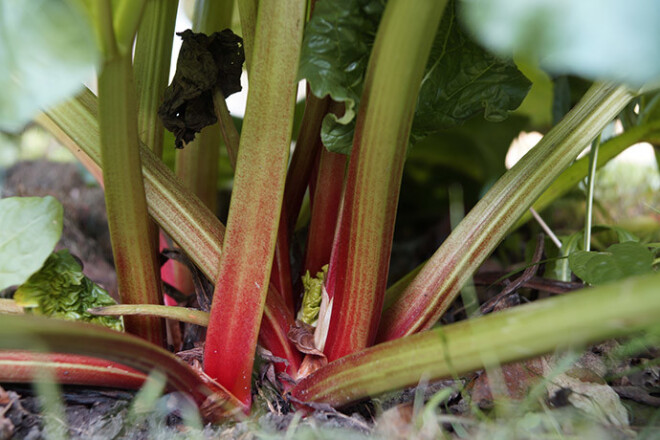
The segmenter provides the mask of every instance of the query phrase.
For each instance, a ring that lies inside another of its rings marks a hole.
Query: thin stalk
[[[593,210],[593,202],[598,153],[600,145],[600,139],[601,135],[598,135],[592,144],[589,156],[589,171],[588,173],[585,216],[585,221],[584,242],[583,247],[585,251],[590,251],[591,233]]]
[[[328,152],[321,144],[320,159],[314,193],[312,197],[313,201],[306,251],[304,269],[313,275],[321,271],[322,267],[330,262],[331,255],[338,215],[340,208],[347,157],[341,154]],[[320,139],[316,142],[321,143]]]
[[[489,365],[500,364],[526,359],[559,349],[580,349],[589,344],[615,337],[629,335],[651,325],[657,325],[657,317],[660,312],[660,295],[657,295],[658,273],[619,282],[539,301],[413,335],[378,345],[333,362],[300,381],[290,392],[298,400],[341,406],[369,396],[415,384],[423,377],[433,380],[457,375],[485,367],[484,359],[488,359]]]
[[[315,158],[322,147],[319,141],[320,132],[322,121],[328,110],[329,98],[319,99],[309,92],[306,99],[305,107],[299,132],[287,174],[284,198],[284,208],[287,214],[288,223],[287,227],[289,234],[293,232],[312,171]]]
[[[259,0],[237,0],[241,24],[242,34],[244,46],[246,70],[251,73],[252,60],[252,56],[254,49],[255,37],[257,26],[257,14],[259,6]]]
[[[224,96],[220,89],[215,89],[213,96],[214,108],[220,130],[232,168],[235,169],[236,165],[236,161],[238,154],[238,149],[240,140],[240,136],[232,117],[229,112]]]
[[[147,374],[154,370],[159,370],[165,373],[170,388],[190,395],[202,408],[207,418],[217,420],[229,416],[237,416],[237,410],[244,409],[243,405],[220,385],[204,377],[171,353],[144,340],[128,334],[114,331],[97,325],[31,316],[8,315],[3,317],[0,326],[0,349],[19,350],[49,351],[94,357],[114,361]]]
[[[37,353],[26,351],[8,351],[2,350],[0,354],[0,383],[29,383],[34,381],[40,371],[47,371],[60,384],[99,386],[126,389],[139,389],[147,378],[144,374],[120,364],[101,359],[71,354]]]
[[[15,301],[11,299],[0,298],[0,314],[23,314],[24,310],[22,306],[17,305]]]
[[[174,307],[163,305],[121,304],[88,309],[88,312],[94,315],[103,316],[155,316],[207,327],[209,318],[209,313],[196,309],[181,307]]]
[[[647,140],[660,131],[660,121],[655,121],[639,126],[631,127],[621,134],[609,139],[600,145],[596,168],[600,168],[627,148],[637,143]],[[541,212],[557,199],[573,188],[588,174],[589,164],[589,157],[583,157],[575,162],[556,179],[542,194],[534,203],[533,207],[537,212]],[[516,222],[512,229],[516,229],[529,221],[532,217],[531,213],[526,213]]]
[[[178,5],[178,0],[147,0],[142,20],[139,28],[135,47],[134,66],[137,92],[139,97],[138,108],[138,132],[143,143],[155,153],[158,158],[162,156],[164,128],[157,112],[162,100],[163,94],[168,82],[174,30]]]
[[[228,388],[248,407],[250,400],[250,381],[259,328],[267,293],[278,227],[291,138],[296,90],[297,61],[299,57],[305,13],[306,0],[286,0],[277,2],[262,2],[259,12],[246,113],[242,129],[236,172],[223,249],[223,254],[218,272],[205,348],[204,369],[207,374]]]
[[[221,145],[220,127],[215,124],[205,128],[183,149],[176,151],[176,173],[182,180],[187,188],[196,194],[209,208],[213,212],[217,212],[217,187],[219,156],[219,149]],[[214,32],[222,30],[231,26],[231,19],[234,4],[233,0],[198,0],[195,4],[195,9],[193,19],[193,32],[201,32],[209,35]]]
[[[531,206],[533,202],[570,163],[632,99],[634,95],[627,88],[606,84],[596,84],[585,95],[578,105],[527,154],[496,183],[450,235],[396,302],[384,312],[379,331],[378,341],[386,341],[402,337],[431,327],[453,301],[463,285],[481,264],[522,214]]]
[[[378,31],[366,74],[364,90],[358,115],[342,208],[328,274],[327,289],[333,303],[325,350],[329,360],[334,360],[371,345],[375,338],[385,291],[399,190],[413,116],[418,93],[434,35],[447,1],[422,1],[390,0],[387,4]]]
[[[160,304],[161,295],[154,248],[151,244],[149,232],[150,228],[140,163],[137,123],[137,109],[131,59],[130,54],[106,59],[98,79],[99,95],[99,121],[106,205],[119,291],[123,303]],[[157,345],[163,345],[162,323],[158,319],[150,317],[137,317],[126,320],[126,327],[129,332],[136,334]]]
[[[132,52],[133,44],[141,19],[144,8],[148,0],[117,0],[113,8],[113,25],[119,54],[123,56],[128,55]]]

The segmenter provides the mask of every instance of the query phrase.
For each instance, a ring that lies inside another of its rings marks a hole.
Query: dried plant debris
[[[241,90],[240,79],[245,58],[242,39],[228,29],[208,35],[201,33],[194,33],[190,29],[177,34],[183,39],[177,63],[177,68],[173,81],[164,92],[164,100],[158,111],[164,126],[176,136],[175,146],[179,148],[192,141],[197,133],[207,126],[218,121],[214,111],[213,96],[216,90],[220,91],[225,98]]]

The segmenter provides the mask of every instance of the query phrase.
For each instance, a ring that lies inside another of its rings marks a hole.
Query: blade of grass
[[[657,317],[660,312],[660,296],[657,291],[660,274],[651,274],[524,305],[470,320],[449,325],[381,344],[330,363],[301,381],[291,390],[292,396],[299,400],[341,406],[369,396],[415,384],[424,376],[432,380],[464,373],[484,367],[483,354],[487,351],[490,361],[499,364],[526,359],[558,349],[581,348],[588,344],[614,337],[629,335],[646,327],[657,324]]]
[[[306,0],[287,0],[276,2],[264,2],[260,4],[245,119],[243,123],[235,177],[223,249],[223,254],[215,281],[215,290],[205,348],[204,371],[229,389],[248,407],[250,403],[250,380],[259,329],[267,293],[279,221],[289,152],[296,91],[297,60],[299,56],[305,14]]]
[[[375,339],[384,298],[399,190],[413,116],[418,93],[434,35],[447,1],[419,1],[389,0],[377,33],[366,74],[364,90],[358,115],[343,201],[326,284],[328,294],[333,303],[328,333],[324,352],[331,361],[371,345]]]
[[[593,140],[602,130],[635,96],[626,88],[608,84],[596,84],[587,93],[577,106],[525,156],[497,182],[454,230],[402,294],[384,313],[379,331],[378,341],[391,340],[429,328],[433,325],[455,298],[463,285],[533,202],[589,142]]]
[[[585,251],[590,251],[591,239],[592,216],[593,212],[593,203],[595,184],[597,159],[598,157],[598,152],[600,145],[600,135],[592,142],[590,154],[589,155],[589,169],[587,177],[588,185],[586,199],[585,220],[584,241],[584,245],[583,247]]]

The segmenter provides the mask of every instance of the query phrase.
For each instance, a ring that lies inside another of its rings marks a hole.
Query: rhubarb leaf
[[[530,83],[518,70],[512,62],[495,58],[476,44],[461,30],[456,17],[456,1],[450,1],[438,30],[419,95],[412,131],[412,140],[417,141],[432,133],[459,125],[481,112],[488,121],[500,121],[506,117],[508,112],[519,106],[529,89]],[[299,76],[307,80],[311,90],[318,98],[328,95],[334,100],[345,104],[345,113],[340,117],[328,114],[324,119],[321,133],[322,141],[328,150],[346,154],[350,153],[358,106],[370,53],[385,3],[381,0],[340,0],[331,2],[319,2],[305,31]]]
[[[361,94],[370,53],[373,46],[377,29],[384,10],[385,0],[339,0],[316,2],[312,17],[306,27],[303,42],[299,72],[300,79],[306,79],[312,92],[318,97],[329,95],[334,101],[346,104],[344,116],[327,115],[323,122],[321,135],[324,144],[330,151],[348,154],[351,148],[357,106]]]
[[[35,197],[13,197],[0,200],[0,290],[23,283],[29,276],[40,268],[54,248],[62,233],[63,211],[62,206],[55,198],[48,196],[43,198]]]
[[[308,270],[304,276],[303,274],[302,281],[304,292],[301,307],[297,315],[297,319],[309,325],[315,326],[319,315],[322,297],[323,286],[328,270],[328,266],[327,264],[323,266],[322,271],[317,272],[316,276],[312,277]]]
[[[61,250],[50,255],[41,269],[35,273],[23,284],[16,291],[14,297],[17,304],[37,314],[69,320],[90,322],[108,327],[123,332],[123,319],[110,316],[96,316],[89,313],[87,309],[117,304],[107,292],[94,283],[82,273],[82,267],[74,257],[66,250]]]
[[[660,20],[660,3],[655,0],[628,1],[624,0],[467,0],[463,2],[465,21],[469,28],[483,44],[498,53],[515,53],[532,60],[539,60],[542,67],[556,74],[572,73],[592,79],[624,81],[637,86],[660,79],[660,47],[657,43],[660,34],[657,24]]]
[[[525,97],[532,83],[520,72],[512,61],[497,58],[484,50],[470,39],[463,31],[456,17],[456,9],[451,1],[446,10],[435,38],[420,91],[412,131],[413,138],[418,139],[435,132],[456,126],[481,113],[487,121],[499,122],[507,118],[508,112],[517,108]]]
[[[629,241],[622,243],[615,244],[607,248],[605,252],[598,252],[576,251],[569,255],[569,265],[572,271],[580,278],[589,284],[596,285],[618,280],[631,276],[651,272],[654,258],[652,252],[645,246],[636,242]]]
[[[215,33],[209,36],[187,30],[178,34],[183,40],[177,63],[177,69],[172,82],[165,91],[164,100],[158,111],[164,126],[176,136],[176,148],[182,148],[184,143],[190,142],[201,129],[217,122],[213,102],[213,93],[216,88],[220,90],[225,98],[241,90],[240,78],[244,60],[243,40],[228,29]]]
[[[87,17],[72,1],[62,0],[2,0],[0,4],[0,91],[0,130],[18,131],[33,118],[38,111],[65,99],[82,89],[82,83],[92,77],[100,56],[95,43],[95,37]]]

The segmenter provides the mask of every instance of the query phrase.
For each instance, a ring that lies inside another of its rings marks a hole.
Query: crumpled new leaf
[[[652,271],[654,257],[652,252],[645,246],[636,242],[628,241],[615,244],[607,248],[605,252],[598,252],[576,251],[569,255],[569,265],[572,271],[582,280],[592,285],[596,285],[618,280],[631,276],[644,274]]]
[[[416,141],[432,133],[458,125],[482,112],[487,119],[497,121],[504,119],[508,111],[519,107],[531,84],[518,70],[512,62],[497,59],[472,42],[461,30],[456,19],[456,6],[454,1],[449,1],[436,36],[420,92],[412,132],[412,140]],[[386,2],[382,0],[338,0],[330,2],[319,2],[305,31],[299,75],[307,80],[311,90],[318,97],[330,95],[334,101],[345,103],[345,113],[340,118],[330,114],[324,119],[321,132],[322,141],[330,151],[347,154],[351,151],[356,115],[370,53],[374,43],[377,29]]]
[[[302,280],[304,291],[301,307],[297,315],[297,319],[311,326],[315,326],[319,315],[322,298],[323,283],[327,275],[328,265],[324,265],[321,272],[317,273],[315,277],[312,277],[308,271],[303,275]]]
[[[100,58],[94,34],[87,15],[71,0],[1,0],[0,5],[0,91],[0,130],[15,132],[21,130],[41,109],[49,107],[74,94],[83,87],[83,82],[92,77]]]
[[[68,320],[89,322],[105,326],[123,332],[123,319],[111,316],[97,316],[90,314],[87,309],[117,304],[105,290],[98,286],[83,274],[81,264],[66,250],[61,250],[50,255],[40,270],[35,273],[15,291],[14,299],[18,305],[36,314]]]
[[[62,233],[63,211],[62,205],[53,197],[48,196],[43,198],[37,197],[13,197],[0,200],[0,290],[23,283],[29,276],[40,268],[54,248]]]
[[[165,91],[163,102],[158,111],[164,126],[176,136],[176,148],[182,148],[184,143],[192,141],[197,133],[207,126],[215,123],[217,119],[214,109],[213,99],[214,89],[219,89],[225,98],[241,90],[240,80],[244,58],[243,39],[228,29],[208,35],[187,30],[178,34],[183,40],[177,63],[177,69],[172,82]]]

